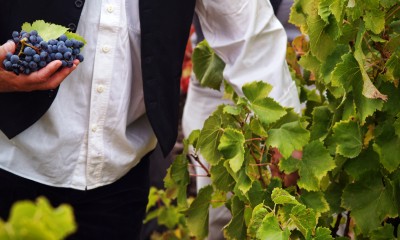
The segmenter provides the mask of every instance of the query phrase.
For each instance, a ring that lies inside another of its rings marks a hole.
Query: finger
[[[8,52],[14,53],[15,51],[15,43],[12,41],[7,41],[6,43],[1,46],[0,47],[0,58],[1,64],[4,59],[5,59]]]
[[[28,75],[23,77],[26,82],[34,85],[41,84],[45,83],[47,80],[59,70],[62,64],[63,63],[59,60],[55,60],[51,62],[46,66],[38,71],[32,73]]]
[[[49,78],[47,82],[41,86],[45,89],[53,89],[59,86],[64,79],[72,72],[76,69],[79,63],[79,61],[75,62],[74,62],[73,66],[69,68],[68,67],[64,67]]]

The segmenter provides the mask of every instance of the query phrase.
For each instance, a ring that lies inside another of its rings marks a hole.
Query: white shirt
[[[142,157],[156,146],[156,139],[146,116],[143,98],[140,55],[140,26],[138,8],[138,0],[97,0],[85,2],[78,27],[77,32],[87,40],[83,53],[85,60],[61,85],[56,99],[46,114],[33,125],[11,140],[0,132],[0,167],[15,174],[47,185],[80,189],[91,189],[112,183],[121,177],[139,162]],[[283,105],[299,108],[297,93],[285,63],[286,35],[281,25],[273,15],[271,4],[265,0],[197,0],[196,10],[201,20],[204,33],[210,44],[226,63],[225,76],[239,91],[243,84],[252,80],[266,80],[274,86],[271,96]]]

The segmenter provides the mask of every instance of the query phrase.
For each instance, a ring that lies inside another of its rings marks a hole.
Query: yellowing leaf
[[[41,37],[42,37],[44,41],[48,41],[52,39],[56,39],[67,32],[69,29],[63,26],[46,22],[42,20],[37,20],[31,24],[27,23],[23,23],[22,30],[29,32],[33,30],[36,30]]]

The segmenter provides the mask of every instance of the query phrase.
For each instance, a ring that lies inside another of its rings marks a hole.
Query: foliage
[[[29,201],[21,201],[14,204],[11,210],[10,216],[7,223],[0,219],[0,239],[3,240],[31,239],[32,240],[56,240],[63,239],[77,230],[72,209],[69,205],[61,205],[54,209],[47,200],[41,197],[37,199],[36,203]]]
[[[144,222],[146,223],[156,218],[158,220],[158,224],[167,227],[167,231],[160,233],[155,232],[150,238],[154,240],[159,239],[171,239],[175,240],[182,239],[189,239],[189,231],[186,223],[184,214],[180,212],[180,210],[172,199],[171,193],[163,190],[159,190],[153,187],[151,187],[149,195],[149,201],[147,207],[147,211],[148,213]]]
[[[64,34],[69,38],[67,39],[72,39],[72,38],[82,42],[86,45],[86,41],[83,37],[76,33],[70,32],[68,28],[61,25],[59,25],[43,21],[44,20],[37,20],[32,23],[29,23],[25,22],[22,26],[21,28],[23,31],[30,32],[35,29],[43,39],[44,41],[48,41],[52,39],[56,39],[60,37],[60,36]]]
[[[272,87],[263,82],[252,82],[242,87],[243,95],[234,93],[229,85],[225,85],[226,95],[232,98],[234,105],[222,105],[206,120],[202,129],[194,132],[187,140],[184,153],[173,164],[167,176],[171,181],[166,186],[168,191],[173,191],[178,198],[180,212],[185,214],[187,223],[193,236],[203,239],[207,234],[208,207],[221,200],[221,195],[233,218],[223,230],[227,239],[352,239],[395,239],[398,234],[400,191],[400,92],[398,87],[400,72],[400,3],[395,0],[295,0],[289,20],[302,30],[303,35],[297,38],[288,49],[288,61],[305,107],[301,116],[289,109],[283,107],[267,96]],[[184,198],[188,172],[186,154],[196,160],[201,155],[210,163],[211,168],[206,170],[213,181],[211,186],[206,187],[192,204],[186,203]],[[198,76],[211,75],[211,87],[216,88],[216,78],[223,69],[205,43],[194,53],[202,62],[200,67],[193,67],[199,71]],[[286,181],[288,176],[298,177],[297,181]],[[188,145],[193,146],[194,152],[189,152]],[[339,231],[339,225],[344,225],[344,231]]]

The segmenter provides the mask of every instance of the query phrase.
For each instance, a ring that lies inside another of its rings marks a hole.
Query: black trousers
[[[55,207],[63,203],[69,204],[73,207],[75,217],[78,227],[77,231],[67,239],[80,240],[115,240],[113,239],[122,240],[127,239],[131,240],[140,239],[140,233],[148,199],[149,185],[149,160],[147,156],[141,162],[122,178],[111,184],[91,190],[84,191],[66,188],[53,187],[45,185],[19,177],[3,170],[0,170],[0,217],[5,220],[8,219],[10,209],[13,203],[20,200],[35,200],[40,196],[45,196],[52,204]]]

